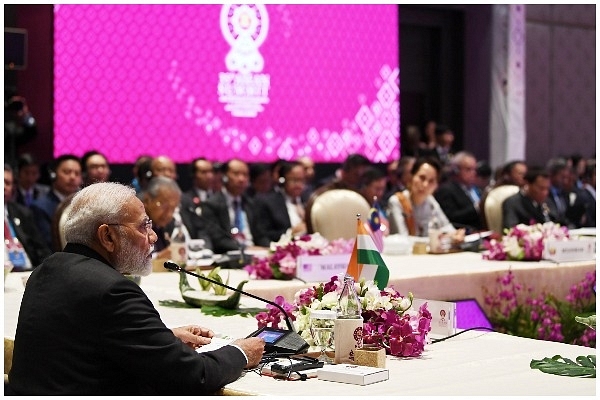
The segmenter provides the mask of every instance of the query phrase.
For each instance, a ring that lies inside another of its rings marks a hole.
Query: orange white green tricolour
[[[372,238],[364,226],[358,216],[357,227],[357,236],[347,271],[357,282],[361,277],[367,280],[372,280],[376,282],[379,289],[381,290],[387,286],[389,279],[389,271],[385,263]]]

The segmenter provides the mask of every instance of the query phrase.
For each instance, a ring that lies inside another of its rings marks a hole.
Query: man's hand
[[[258,365],[263,355],[264,351],[265,343],[264,339],[257,337],[249,337],[251,338],[239,339],[235,340],[232,344],[239,346],[243,351],[246,355],[248,362],[245,368],[252,368]]]
[[[190,325],[188,326],[180,327],[172,329],[173,334],[180,339],[184,343],[191,347],[191,348],[196,349],[211,342],[211,338],[214,337],[214,332],[210,329],[194,325]]]

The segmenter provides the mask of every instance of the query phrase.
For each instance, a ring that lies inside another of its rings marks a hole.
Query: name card
[[[561,262],[565,262],[591,260],[595,259],[596,245],[595,238],[590,239],[570,240],[566,241],[548,240],[545,243],[543,254],[544,259],[560,263]]]
[[[427,302],[428,309],[432,316],[431,325],[431,330],[429,333],[429,337],[437,339],[449,336],[456,332],[456,303],[452,302],[440,301],[414,298],[413,300],[412,309],[416,312],[423,303]]]
[[[333,255],[305,255],[297,257],[296,277],[306,282],[327,282],[333,276],[346,272],[350,258],[350,254],[337,254]]]

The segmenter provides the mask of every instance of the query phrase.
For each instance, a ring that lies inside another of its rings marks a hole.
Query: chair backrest
[[[503,185],[490,190],[485,199],[484,206],[484,210],[486,222],[489,229],[497,233],[502,234],[502,219],[503,221],[502,212],[502,204],[506,198],[518,192],[520,188],[516,185]]]
[[[344,189],[332,189],[324,192],[316,197],[311,208],[311,220],[313,231],[319,233],[328,240],[332,240],[341,238],[346,239],[356,238],[357,233],[357,225],[356,214],[361,214],[361,218],[364,222],[368,216],[370,205],[364,197],[355,191]]]
[[[13,352],[14,344],[14,339],[5,337],[4,340],[4,371],[5,377],[9,373],[12,367]]]

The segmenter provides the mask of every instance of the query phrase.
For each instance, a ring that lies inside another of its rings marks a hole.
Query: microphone
[[[286,324],[290,331],[295,332],[292,324],[291,319],[283,307],[278,304],[274,302],[260,297],[244,291],[238,289],[204,276],[202,276],[186,270],[175,263],[171,261],[167,261],[164,263],[164,267],[169,270],[177,272],[182,272],[204,280],[210,282],[219,286],[224,287],[233,291],[258,300],[271,305],[275,307],[284,315]]]
[[[475,226],[452,221],[449,222],[456,228],[464,228],[468,232],[474,232],[465,236],[463,243],[459,244],[462,250],[478,252],[483,239],[491,235],[494,231],[482,231],[478,230]]]

